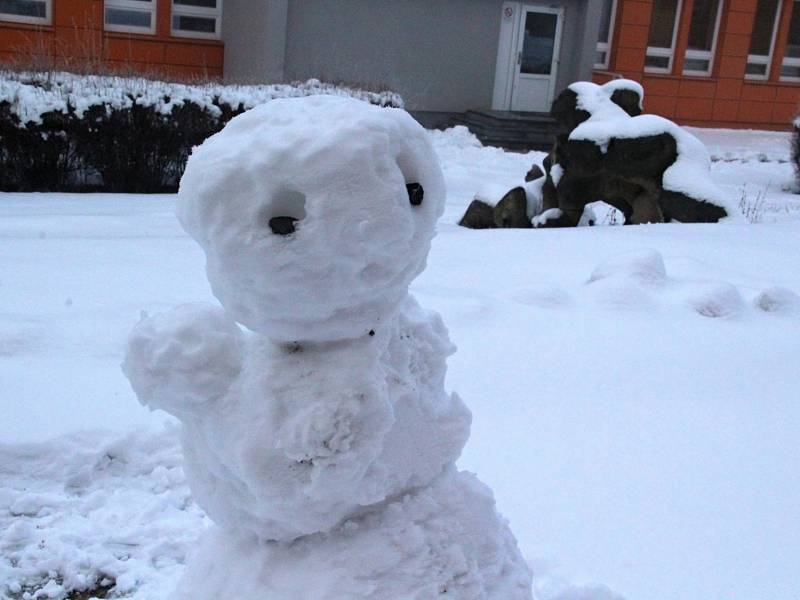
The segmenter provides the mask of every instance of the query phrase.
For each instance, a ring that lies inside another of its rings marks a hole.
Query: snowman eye
[[[279,216],[270,219],[268,223],[273,233],[279,235],[288,235],[295,232],[295,223],[299,220],[293,217]]]
[[[424,197],[424,190],[422,186],[418,183],[410,183],[405,186],[409,197],[410,205],[417,206],[421,205]]]
[[[273,234],[286,236],[295,232],[297,228],[297,223],[306,217],[305,204],[306,198],[304,194],[294,190],[288,190],[284,189],[273,196],[270,201],[267,209],[262,213],[262,217],[267,223]]]

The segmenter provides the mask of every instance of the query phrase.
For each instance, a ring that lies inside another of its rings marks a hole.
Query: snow
[[[431,600],[443,597],[465,600],[482,599],[527,600],[531,598],[530,579],[508,528],[497,526],[492,493],[473,476],[453,469],[446,472],[432,484],[391,501],[379,511],[351,519],[327,535],[306,536],[289,545],[262,543],[248,537],[227,535],[211,529],[187,571],[185,581],[195,581],[198,585],[181,589],[176,597],[180,600],[216,600],[227,595],[235,585],[236,598],[268,598],[272,600],[295,600],[300,597],[321,600],[368,600],[383,598]],[[447,580],[442,574],[452,574]]]
[[[445,200],[444,179],[433,147],[424,129],[403,110],[377,107],[359,100],[319,96],[277,100],[243,113],[193,151],[179,189],[177,211],[182,226],[205,249],[209,282],[222,307],[192,304],[140,321],[130,336],[123,367],[142,403],[171,413],[181,420],[184,467],[194,499],[214,522],[172,595],[189,600],[222,598],[237,588],[237,596],[281,598],[434,598],[445,593],[454,599],[525,600],[531,598],[531,574],[507,525],[497,514],[491,490],[454,466],[468,438],[471,415],[458,396],[445,391],[446,358],[455,351],[439,316],[421,309],[407,289],[423,268]],[[322,581],[311,580],[307,573],[323,573]]]
[[[444,182],[433,150],[419,125],[403,110],[381,108],[351,99],[319,96],[302,99],[277,99],[234,118],[224,129],[193,151],[180,184],[178,215],[184,227],[205,249],[209,280],[216,296],[239,323],[279,341],[326,341],[363,336],[389,318],[407,294],[408,283],[422,271],[445,196]],[[274,217],[294,217],[296,230],[291,236],[275,235],[266,224]],[[406,184],[421,184],[423,200],[418,206],[410,205]],[[351,165],[372,165],[357,170]]]
[[[224,85],[211,83],[194,85],[164,82],[145,78],[89,75],[78,75],[65,72],[35,73],[0,71],[0,102],[9,102],[11,113],[18,117],[21,125],[31,122],[41,125],[43,114],[52,111],[67,114],[71,109],[80,119],[93,105],[121,109],[135,105],[155,107],[161,114],[168,115],[175,108],[187,103],[195,104],[214,116],[222,115],[221,105],[248,110],[278,98],[301,97],[312,95],[332,95],[357,98],[377,105],[403,107],[402,98],[393,92],[373,92],[320,82],[316,79],[290,84],[255,85]]]
[[[760,196],[755,223],[474,231],[455,226],[477,190],[488,181],[505,190],[518,185],[532,162],[545,158],[480,147],[461,131],[432,135],[446,177],[448,196],[426,270],[410,287],[421,303],[441,313],[459,350],[448,360],[447,389],[456,389],[473,411],[472,435],[458,463],[490,485],[532,568],[539,600],[634,600],[791,598],[800,586],[800,450],[800,389],[795,358],[800,350],[800,245],[800,199],[786,190],[793,186],[787,133],[692,130],[720,160],[711,164],[711,175],[722,190],[752,206]],[[135,600],[164,600],[177,582],[206,520],[187,489],[173,419],[140,406],[120,369],[127,334],[143,310],[156,315],[188,301],[214,302],[203,268],[203,251],[180,230],[171,196],[3,194],[0,198],[0,387],[0,507],[0,585],[26,581],[59,599],[58,586],[80,588],[80,578],[113,578]],[[640,277],[636,272],[656,273],[657,254],[664,264],[664,277]],[[721,316],[705,315],[696,306],[724,308]],[[587,283],[599,271],[610,275]]]

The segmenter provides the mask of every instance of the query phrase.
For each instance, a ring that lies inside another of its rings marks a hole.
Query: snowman
[[[187,303],[163,315],[143,319],[131,333],[123,368],[141,402],[180,418],[186,475],[196,500],[215,523],[206,532],[172,598],[198,600],[241,599],[256,600],[422,600],[430,598],[531,600],[531,576],[508,527],[496,511],[491,491],[468,472],[459,472],[454,464],[468,438],[471,416],[459,397],[444,390],[446,358],[455,351],[439,316],[422,309],[408,293],[409,284],[423,270],[446,193],[441,169],[424,131],[407,113],[333,95],[271,101],[236,118],[192,153],[180,186],[177,213],[184,228],[205,250],[209,283],[221,306]]]

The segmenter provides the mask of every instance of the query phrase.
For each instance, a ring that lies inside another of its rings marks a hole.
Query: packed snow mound
[[[696,312],[705,317],[714,318],[723,318],[737,316],[744,308],[744,302],[740,293],[736,287],[726,282],[709,282],[700,285],[688,294],[687,302]]]
[[[685,313],[690,311],[706,319],[724,319],[746,318],[750,308],[750,316],[763,318],[784,317],[793,318],[800,314],[800,297],[792,290],[781,287],[772,287],[752,296],[732,283],[725,281],[696,278],[681,278],[668,276],[663,254],[655,250],[644,248],[613,255],[599,263],[593,270],[584,289],[593,303],[615,311],[648,311],[673,310]],[[517,302],[526,303],[520,298],[514,298]],[[552,303],[549,307],[558,308],[558,304]]]
[[[317,95],[303,100],[276,100],[234,118],[223,131],[206,140],[190,157],[179,191],[178,214],[185,229],[200,243],[207,255],[207,271],[214,293],[236,320],[255,331],[283,341],[325,341],[362,336],[388,320],[406,294],[410,281],[423,270],[437,220],[443,211],[445,188],[438,160],[423,129],[403,110],[376,107],[356,100]],[[287,223],[291,232],[281,236],[269,223]],[[419,190],[419,197],[410,201],[410,189]]]
[[[431,600],[445,598],[457,600],[531,600],[531,573],[519,555],[514,538],[505,523],[498,519],[491,491],[470,474],[449,469],[430,486],[391,500],[377,510],[351,519],[329,533],[306,537],[290,545],[271,542],[264,543],[245,536],[231,536],[214,527],[207,533],[174,596],[180,600],[216,600],[229,597],[277,600],[311,599],[316,600]]]
[[[190,382],[186,394],[179,393],[183,367],[197,356],[211,356],[220,352],[206,350],[198,343],[176,347],[174,331],[180,329],[185,339],[204,340],[219,334],[205,329],[205,308],[194,318],[185,309],[139,323],[132,335],[125,367],[134,382],[147,376],[144,393],[163,392],[152,399],[137,390],[142,400],[173,413],[184,421],[183,441],[187,476],[198,503],[221,526],[245,531],[261,539],[288,540],[333,528],[346,517],[408,490],[426,485],[457,459],[469,435],[471,415],[459,398],[444,391],[446,359],[454,350],[439,316],[421,309],[412,298],[407,298],[396,320],[373,335],[344,344],[298,346],[276,344],[259,336],[247,336],[243,351],[244,361],[238,377],[230,368],[204,389]],[[159,367],[163,347],[170,347],[177,374]],[[163,337],[148,335],[146,345],[141,345],[142,332],[162,331]],[[157,328],[174,316],[177,326]],[[217,398],[217,390],[228,385],[228,394]],[[210,376],[200,371],[197,377],[204,381]]]
[[[590,277],[589,283],[610,278],[629,278],[644,282],[659,282],[666,279],[666,269],[662,255],[657,251],[650,249],[643,249],[623,253],[610,257],[595,268]]]
[[[212,305],[184,304],[167,313],[149,318],[145,315],[129,337],[126,359],[122,366],[140,400],[154,409],[159,408],[178,414],[189,413],[199,405],[223,396],[242,368],[242,333],[234,321],[221,309]]]
[[[753,304],[759,309],[765,312],[770,313],[793,315],[800,314],[800,295],[788,289],[778,286],[762,291],[754,300]]]

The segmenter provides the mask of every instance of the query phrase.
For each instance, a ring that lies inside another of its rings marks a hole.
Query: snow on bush
[[[356,98],[380,106],[403,107],[402,97],[392,92],[373,92],[345,86],[323,83],[316,79],[289,84],[253,85],[226,85],[211,83],[195,85],[159,81],[138,77],[79,75],[64,72],[52,74],[1,72],[0,77],[0,102],[9,101],[12,114],[16,115],[21,125],[32,122],[41,125],[43,114],[50,112],[73,113],[81,119],[92,106],[102,106],[109,110],[127,109],[134,105],[151,107],[163,115],[169,115],[174,108],[189,103],[196,105],[218,118],[223,116],[226,107],[235,112],[248,110],[277,98],[298,97],[323,94]]]

